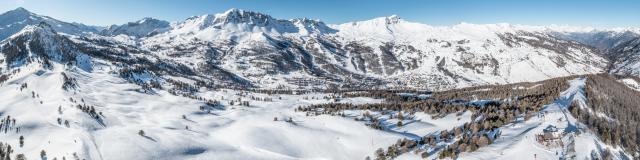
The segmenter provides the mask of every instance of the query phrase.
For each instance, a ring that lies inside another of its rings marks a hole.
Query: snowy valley
[[[65,22],[19,8],[0,15],[0,159],[94,159],[98,160],[141,159],[522,159],[640,159],[640,77],[640,28],[601,29],[501,24],[461,24],[453,26],[433,26],[407,21],[395,15],[357,22],[330,24],[305,18],[286,20],[257,12],[234,9],[222,13],[196,16],[174,23],[147,17],[138,21],[104,27]]]

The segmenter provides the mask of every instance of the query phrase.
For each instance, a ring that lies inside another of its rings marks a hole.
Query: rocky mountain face
[[[197,16],[171,24],[167,22],[150,18],[85,34],[75,34],[87,26],[74,29],[59,29],[46,20],[52,31],[57,31],[56,35],[68,40],[51,42],[70,44],[92,59],[94,63],[109,64],[128,72],[147,73],[159,82],[184,83],[220,87],[248,87],[266,89],[307,89],[358,88],[362,89],[381,88],[414,88],[439,90],[469,86],[534,81],[570,75],[606,72],[613,61],[603,50],[626,50],[610,46],[619,43],[608,40],[589,41],[583,36],[562,35],[555,32],[526,29],[522,27],[505,24],[492,24],[488,25],[462,24],[449,27],[437,27],[406,21],[397,16],[383,17],[370,20],[336,25],[328,25],[318,20],[302,19],[282,20],[261,13],[236,9],[232,9],[223,13]],[[622,41],[633,35],[613,37],[603,36]],[[2,55],[11,55],[16,52],[3,48]],[[15,14],[10,12],[29,12],[18,8],[2,15]],[[15,43],[10,38],[3,41],[6,45]],[[619,65],[633,70],[634,65]],[[51,20],[55,24],[69,24]],[[16,34],[3,31],[2,34]],[[601,34],[594,34],[590,37],[596,37]],[[638,53],[628,50],[629,54]]]

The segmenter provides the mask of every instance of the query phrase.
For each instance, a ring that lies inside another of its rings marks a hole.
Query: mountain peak
[[[92,32],[96,32],[96,28],[89,26],[83,24],[75,23],[64,22],[51,17],[46,16],[33,13],[24,8],[20,7],[13,10],[0,14],[0,40],[7,38],[15,34],[20,31],[27,26],[30,25],[38,26],[41,22],[45,22],[51,26],[46,28],[52,28],[56,31],[62,33],[78,35],[85,33]]]
[[[22,7],[19,7],[9,12],[25,13],[32,13],[26,9]]]
[[[2,14],[3,15],[9,16],[12,17],[21,17],[33,15],[35,13],[33,13],[29,11],[24,8],[20,7],[17,8],[13,10],[8,11]]]
[[[291,19],[290,21],[299,23],[308,24],[313,24],[318,25],[318,24],[322,25],[326,25],[322,21],[317,19],[301,18],[294,18],[296,19]]]
[[[398,24],[404,22],[404,21],[400,16],[394,15],[390,15],[392,16],[384,17],[380,17],[365,21],[361,21],[357,23],[373,23],[376,25],[391,25]]]
[[[24,27],[21,31],[12,36],[13,37],[20,36],[26,34],[46,35],[54,35],[58,33],[52,28],[53,27],[49,24],[44,22],[40,22],[39,24],[35,25],[28,25]]]
[[[51,28],[53,27],[49,24],[45,22],[40,22],[37,26],[44,29],[50,30],[56,32]]]
[[[243,12],[245,11],[240,9],[234,8],[230,8],[232,9],[229,9],[223,13],[225,14],[236,13]]]
[[[374,27],[379,26],[383,27],[387,26],[394,25],[402,23],[407,22],[399,16],[395,15],[390,15],[392,16],[382,17],[378,17],[373,19],[362,21],[351,22],[343,24],[341,25],[356,26],[369,26]]]
[[[215,17],[215,23],[246,23],[263,24],[267,24],[274,20],[270,15],[265,14],[257,12],[241,10],[242,9],[240,9],[233,8],[228,10],[221,14],[216,14]]]
[[[134,22],[130,22],[122,25],[113,25],[101,31],[101,34],[106,35],[112,36],[119,35],[123,34],[124,35],[139,37],[143,37],[160,33],[164,32],[170,28],[170,23],[166,21],[153,18],[149,17],[146,17],[142,19]]]
[[[144,23],[150,21],[154,21],[158,20],[151,17],[145,17],[143,18],[142,19],[137,21],[137,23]]]
[[[395,24],[399,23],[402,19],[402,18],[396,15],[392,15],[386,18],[386,19],[389,25],[390,24]]]
[[[245,10],[236,8],[232,8],[227,10],[224,12],[220,14],[223,15],[243,15],[243,14],[264,15],[266,16],[268,14],[260,13],[255,11]]]
[[[274,18],[272,16],[263,13],[232,8],[222,13],[214,14],[208,14],[201,16],[193,17],[189,18],[182,22],[177,23],[170,32],[177,34],[192,34],[199,31],[206,30],[206,34],[200,35],[204,39],[212,39],[212,37],[226,39],[230,37],[241,37],[245,35],[261,32],[269,34],[296,33],[306,35],[316,33],[334,33],[338,31],[331,28],[324,23],[318,20],[314,20],[306,18],[300,18],[287,20]],[[211,36],[211,31],[223,33],[215,36]],[[230,36],[226,33],[232,33],[237,35]]]

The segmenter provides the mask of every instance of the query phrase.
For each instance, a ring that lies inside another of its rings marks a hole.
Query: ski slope
[[[225,109],[218,109],[208,113],[198,109],[204,102],[172,95],[162,90],[157,90],[152,94],[143,93],[139,87],[111,74],[109,66],[101,66],[97,63],[92,72],[57,65],[51,70],[45,70],[35,64],[26,66],[0,87],[0,116],[10,115],[16,119],[16,127],[20,128],[19,132],[1,133],[0,140],[14,146],[15,153],[23,153],[30,159],[38,159],[41,150],[45,150],[49,159],[73,158],[74,154],[81,159],[112,160],[127,159],[362,159],[372,154],[376,148],[385,147],[404,137],[402,133],[392,133],[375,130],[351,119],[332,116],[320,116],[308,117],[294,110],[297,106],[329,102],[319,97],[327,96],[323,94],[293,95],[279,95],[249,94],[255,96],[272,98],[274,102],[253,101],[246,97],[238,95],[238,91],[226,90],[205,92],[201,95],[221,101]],[[63,91],[62,87],[62,72],[77,78],[79,89],[72,91]],[[102,121],[97,121],[75,107],[78,103],[95,106],[96,110],[102,113]],[[349,98],[341,101],[352,103],[378,103],[382,100],[367,98]],[[250,106],[229,105],[229,100],[239,99],[250,101]],[[57,118],[70,121],[70,127],[56,123]],[[24,147],[17,147],[19,135],[25,137]],[[309,97],[314,96],[319,98],[315,100],[302,100],[304,96]],[[20,92],[20,86],[23,82],[29,85]],[[145,136],[138,135],[138,130],[144,130]],[[294,123],[284,122],[291,117]],[[36,98],[32,98],[32,91],[37,94]],[[77,102],[71,102],[70,98]]]
[[[628,87],[637,91],[640,91],[640,82],[636,81],[636,79],[630,78],[627,78],[623,79],[619,80],[619,81],[628,86]]]
[[[570,87],[566,91],[562,92],[560,96],[554,103],[546,105],[542,111],[540,111],[539,116],[534,117],[527,121],[520,123],[511,124],[500,128],[502,135],[492,144],[488,146],[471,153],[465,153],[461,154],[460,159],[520,159],[524,158],[531,159],[557,159],[562,158],[591,159],[600,155],[603,149],[611,149],[616,159],[624,159],[630,157],[620,148],[610,146],[605,144],[593,133],[585,126],[579,122],[569,113],[568,108],[571,103],[579,103],[580,106],[585,107],[585,94],[584,90],[586,78],[579,78],[569,81]],[[564,142],[562,146],[551,147],[547,147],[537,142],[535,138],[537,134],[543,133],[543,129],[550,125],[555,126],[559,129],[557,130],[568,133],[560,138]]]

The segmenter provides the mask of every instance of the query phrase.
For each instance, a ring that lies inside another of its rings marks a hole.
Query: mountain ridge
[[[0,14],[0,39],[4,39],[16,33],[21,30],[28,25],[36,25],[41,22],[45,22],[51,25],[55,29],[60,32],[71,34],[83,34],[87,32],[97,32],[97,28],[78,23],[71,23],[65,22],[46,16],[39,15],[31,12],[21,7],[16,9]]]
[[[223,13],[197,16],[175,23],[149,18],[113,26],[99,32],[79,32],[64,28],[67,23],[51,19],[22,27],[7,38],[0,41],[0,132],[0,158],[35,159],[360,159],[457,159],[514,159],[526,155],[544,159],[568,158],[631,159],[639,156],[638,101],[640,78],[627,76],[640,74],[640,38],[614,31],[568,32],[507,24],[482,25],[465,23],[453,26],[441,27],[406,21],[396,15],[357,22],[335,25],[308,19],[278,19],[262,13],[233,9]],[[540,141],[549,128],[559,131],[554,144]],[[23,15],[30,15],[26,9],[18,10]]]
[[[437,90],[468,86],[492,84],[502,84],[544,79],[577,74],[589,74],[606,72],[608,63],[619,60],[610,58],[583,42],[575,43],[576,39],[560,36],[561,31],[550,33],[550,28],[505,24],[489,24],[483,25],[463,23],[448,27],[440,27],[407,21],[396,15],[369,20],[335,25],[328,25],[319,20],[301,19],[278,19],[262,13],[237,9],[231,9],[221,13],[191,17],[184,21],[171,23],[151,18],[147,18],[121,25],[114,25],[102,31],[88,34],[72,34],[67,37],[86,46],[100,45],[95,42],[114,44],[126,50],[142,51],[136,57],[188,67],[195,72],[197,79],[211,83],[219,80],[214,75],[228,75],[236,78],[224,78],[246,81],[259,88],[324,89],[356,86],[390,88],[405,87]],[[23,9],[15,9],[19,12],[31,13]],[[519,74],[524,71],[530,74]]]

